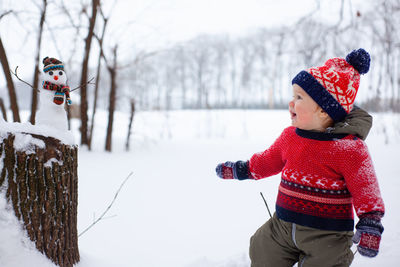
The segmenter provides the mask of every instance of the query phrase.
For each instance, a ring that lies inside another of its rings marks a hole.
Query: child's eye
[[[292,97],[296,100],[299,100],[303,98],[299,95],[295,95]]]

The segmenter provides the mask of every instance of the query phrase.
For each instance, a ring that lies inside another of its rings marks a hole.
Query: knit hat
[[[43,60],[43,72],[45,72],[45,73],[51,70],[64,70],[64,67],[63,63],[59,60],[55,58],[53,58],[45,57]]]
[[[341,120],[352,110],[354,101],[359,87],[360,79],[360,74],[364,74],[368,72],[370,64],[370,54],[361,48],[357,50],[354,50],[346,56],[346,59],[340,58],[334,58],[327,60],[323,66],[310,68],[297,74],[292,81],[292,84],[297,84],[312,97],[315,102],[336,122]]]

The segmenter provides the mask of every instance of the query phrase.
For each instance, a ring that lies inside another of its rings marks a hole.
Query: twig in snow
[[[261,195],[267,208],[270,218],[272,218],[272,216],[270,210],[266,201],[261,191],[260,193]]]
[[[133,173],[132,171],[125,179],[121,184],[119,188],[116,192],[112,201],[99,218],[97,219],[90,225],[77,236],[79,237],[81,236],[90,229],[96,224],[103,219],[104,219],[104,217],[113,205],[118,196],[119,193],[124,185],[131,176]]]

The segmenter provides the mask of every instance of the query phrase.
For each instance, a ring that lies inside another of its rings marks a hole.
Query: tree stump
[[[78,248],[77,221],[78,188],[77,165],[77,147],[64,144],[55,138],[26,133],[8,133],[3,139],[0,145],[0,164],[2,168],[0,176],[0,193],[6,193],[6,198],[13,207],[16,217],[23,223],[29,237],[35,243],[36,248],[56,264],[63,267],[71,267],[80,260]],[[16,137],[21,138],[26,138],[33,141],[26,145],[27,149],[22,149],[15,143]]]

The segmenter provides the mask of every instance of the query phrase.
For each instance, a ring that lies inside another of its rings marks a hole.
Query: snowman
[[[67,85],[67,77],[64,70],[64,66],[62,62],[54,58],[45,57],[43,60],[43,80],[42,87],[40,90],[39,109],[36,116],[36,124],[52,127],[62,131],[67,131],[68,129],[67,115],[64,106],[64,96],[68,105],[70,105],[71,101],[69,93],[70,89]]]

